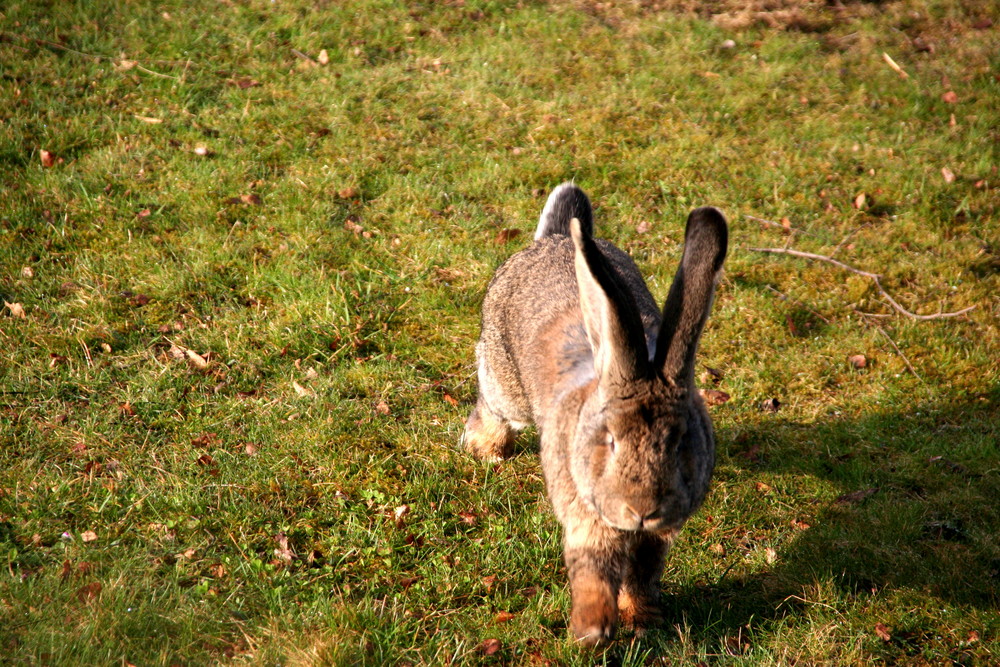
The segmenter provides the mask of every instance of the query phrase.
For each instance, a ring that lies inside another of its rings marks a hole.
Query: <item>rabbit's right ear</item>
[[[659,369],[666,380],[688,386],[693,380],[695,355],[702,331],[711,307],[717,278],[727,253],[728,229],[725,218],[719,210],[711,207],[703,207],[692,211],[687,222],[683,256],[667,297],[653,360],[653,369]]]
[[[593,352],[595,369],[601,386],[616,387],[625,385],[648,374],[647,350],[639,312],[632,294],[621,285],[594,240],[583,230],[579,219],[573,218],[570,222],[570,232],[575,248],[575,269],[585,329]]]

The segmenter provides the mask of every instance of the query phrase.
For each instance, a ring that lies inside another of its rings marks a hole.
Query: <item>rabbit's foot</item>
[[[624,588],[619,591],[617,604],[621,621],[624,625],[633,630],[638,634],[642,634],[647,630],[663,623],[663,612],[657,596],[635,593]]]
[[[595,576],[584,575],[574,579],[571,585],[572,591],[572,603],[571,628],[576,639],[581,645],[594,647],[608,644],[614,637],[617,623],[618,607],[610,584]]]
[[[477,405],[468,418],[462,438],[462,442],[465,446],[477,459],[494,462],[510,458],[514,454],[513,444],[515,437],[515,432],[508,422],[502,421]]]

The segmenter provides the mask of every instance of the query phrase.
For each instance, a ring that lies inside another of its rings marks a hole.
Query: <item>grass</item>
[[[1000,661],[1000,478],[998,140],[998,14],[992,3],[955,1],[812,4],[521,2],[176,2],[7,2],[0,9],[0,296],[9,304],[0,315],[0,640],[5,661],[20,664],[719,664],[995,664]],[[581,653],[567,636],[568,600],[558,527],[547,504],[532,434],[520,439],[516,458],[500,466],[480,466],[456,446],[475,395],[473,351],[480,299],[493,269],[527,242],[548,188],[571,177],[592,194],[600,232],[631,252],[662,300],[679,255],[684,215],[695,205],[718,204],[731,218],[731,252],[701,353],[732,400],[712,408],[720,449],[713,491],[667,561],[665,628],[640,639],[625,635],[604,655]],[[962,317],[917,321],[894,312],[869,280],[825,264],[747,250],[788,245],[877,272],[892,297],[919,314],[975,308]],[[782,403],[777,413],[760,410],[768,397]],[[886,64],[885,52],[909,75],[904,79]]]

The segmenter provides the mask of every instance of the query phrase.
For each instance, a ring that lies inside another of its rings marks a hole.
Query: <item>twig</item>
[[[822,320],[829,325],[830,321],[822,315],[808,307],[803,303],[781,292],[770,285],[765,285],[766,288],[784,300],[791,302],[805,309],[809,312]]]
[[[304,53],[294,48],[290,50],[292,54],[301,59],[311,63],[314,65],[318,65],[317,61],[311,57]]]
[[[83,52],[49,40],[21,35],[21,39],[34,42],[38,44],[98,61],[120,61],[121,59],[113,57]],[[176,80],[181,80],[177,77],[157,72],[144,67],[136,62],[135,67],[142,71],[155,76]],[[168,64],[172,65],[177,64],[177,61],[152,61],[161,64]],[[12,36],[5,33],[0,33],[4,38],[11,38]]]
[[[897,302],[893,298],[882,286],[880,282],[881,275],[861,270],[828,256],[783,248],[751,248],[750,251],[781,254],[786,254],[807,259],[826,262],[853,273],[871,279],[879,291],[897,311],[913,319],[920,320],[930,320],[958,316],[973,310],[976,306],[974,305],[955,312],[940,312],[930,315],[920,315],[907,310]]]
[[[831,257],[833,257],[848,240],[856,234],[868,227],[871,226],[870,223],[866,223],[850,232],[842,239],[830,254]]]
[[[904,362],[909,370],[921,383],[926,384],[921,377],[916,371],[905,355],[893,340],[881,326],[875,325],[876,329],[885,336],[900,357]]]

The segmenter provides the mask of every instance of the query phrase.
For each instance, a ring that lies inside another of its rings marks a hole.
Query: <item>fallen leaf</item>
[[[60,578],[64,580],[70,577],[73,573],[73,567],[71,562],[68,558],[62,562]]]
[[[191,445],[195,448],[206,448],[218,444],[219,440],[217,433],[213,432],[205,432],[196,437],[191,440]]]
[[[394,516],[395,524],[397,528],[401,528],[405,522],[404,520],[406,516],[410,513],[410,506],[405,504],[395,508],[394,512]]]
[[[379,414],[388,415],[390,414],[390,409],[388,405],[385,401],[380,401],[376,404],[375,409]]]
[[[502,230],[496,235],[495,240],[496,243],[501,244],[507,243],[518,237],[522,230],[507,228]]]
[[[972,644],[976,643],[980,641],[980,633],[976,630],[971,630],[968,635],[966,642],[968,644]]]
[[[860,209],[864,208],[866,200],[866,195],[864,192],[857,194],[853,202],[853,207],[860,210]]]
[[[862,354],[848,356],[848,360],[852,367],[856,369],[862,369],[866,368],[868,362],[866,356]]]
[[[278,534],[275,538],[278,544],[278,548],[274,549],[274,555],[280,560],[286,564],[290,564],[295,557],[295,553],[289,546],[287,537],[283,532]]]
[[[313,368],[311,367],[306,370],[305,375],[306,379],[310,380],[314,380],[319,377],[318,372]]]
[[[208,156],[210,152],[205,145],[199,144],[193,150],[194,153],[199,156]]]
[[[32,267],[28,266],[24,266],[21,270],[21,275],[23,278],[30,279],[34,277],[35,273]]]
[[[261,85],[259,81],[252,79],[248,77],[242,77],[230,80],[229,83],[236,86],[241,89],[247,89],[253,87],[259,86]]]
[[[780,221],[783,228],[786,232],[791,230],[791,220],[787,217],[781,217]]]
[[[197,549],[193,547],[190,547],[179,553],[175,554],[175,558],[182,560],[191,560],[196,555]]]
[[[478,519],[478,515],[472,512],[464,511],[460,511],[458,514],[462,521],[464,523],[472,525],[476,523]]]
[[[941,167],[941,173],[946,183],[950,184],[954,182],[956,177],[954,173],[947,167]]]
[[[726,555],[726,550],[724,546],[720,543],[716,543],[709,546],[709,552],[718,557],[722,557]]]
[[[81,540],[86,543],[92,542],[98,539],[97,533],[91,530],[86,530],[81,535]]]
[[[450,405],[455,406],[459,406],[459,401],[449,394],[444,392],[443,399]]]
[[[135,118],[143,122],[150,124],[158,124],[163,122],[163,120],[159,118],[143,116],[139,115],[135,115]]]
[[[953,91],[948,91],[942,94],[941,99],[945,102],[949,104],[954,104],[958,102],[958,98],[957,94]]]
[[[793,519],[790,524],[794,529],[799,530],[806,530],[810,528],[810,524],[802,520],[798,519]]]
[[[99,582],[93,582],[83,586],[77,591],[76,595],[81,603],[88,603],[98,597],[102,589],[102,584]]]
[[[768,564],[772,564],[776,562],[777,558],[776,550],[770,547],[766,547],[764,550],[765,560]]]
[[[221,578],[225,577],[228,572],[224,564],[220,563],[212,564],[208,569],[210,574],[215,578]]]
[[[205,357],[189,349],[185,350],[185,355],[192,365],[199,369],[205,369],[209,364]]]
[[[507,623],[515,618],[515,614],[507,611],[501,611],[497,613],[495,618],[495,622],[499,624],[502,623]]]
[[[765,483],[761,482],[756,482],[755,487],[758,492],[766,494],[772,492],[772,487]]]
[[[147,208],[140,210],[135,216],[141,219],[149,217],[151,214],[151,210],[148,208]]]
[[[8,302],[4,299],[4,305],[8,308],[10,312],[13,317],[21,319],[25,319],[26,315],[22,304],[17,302],[13,303]]]
[[[636,230],[637,234],[644,234],[648,232],[651,228],[651,224],[647,221],[644,220],[637,225]]]
[[[403,578],[398,581],[399,586],[403,588],[403,589],[407,589],[420,580],[420,576],[409,577]]]
[[[263,200],[256,194],[252,193],[250,194],[246,194],[240,195],[240,199],[243,203],[251,205],[261,205]]]
[[[864,489],[840,495],[834,500],[834,504],[839,505],[851,505],[862,501],[879,491],[879,487],[873,487]]]
[[[705,372],[702,374],[701,379],[706,382],[710,381],[714,384],[718,384],[723,379],[724,375],[722,371],[718,369],[706,366],[704,366]]]
[[[880,622],[876,624],[874,629],[877,636],[885,642],[891,641],[891,635],[887,626]]]
[[[206,453],[200,456],[197,460],[197,462],[200,466],[207,467],[211,467],[215,465],[214,458],[210,454]]]
[[[779,400],[775,398],[769,398],[762,402],[760,407],[762,411],[775,413],[779,411],[781,404]]]
[[[327,65],[329,62],[329,58],[328,53],[326,49],[322,49],[319,53],[317,57],[317,61],[318,61],[320,65]]]
[[[137,61],[125,59],[121,59],[114,62],[114,66],[117,70],[122,71],[127,71],[132,69],[138,64]]]
[[[496,654],[502,647],[500,640],[495,638],[491,638],[484,641],[480,646],[481,653],[488,656]]]
[[[730,400],[730,395],[723,391],[711,389],[699,389],[699,392],[706,405],[713,406],[722,404]]]
[[[292,386],[298,396],[303,397],[311,397],[316,395],[311,389],[304,387],[297,382],[293,380],[292,382]]]
[[[247,442],[244,447],[244,451],[248,456],[252,456],[256,455],[259,450],[258,446],[253,443]]]
[[[339,198],[344,199],[354,199],[358,197],[359,193],[358,188],[352,186],[348,186],[339,190],[337,194]]]
[[[39,152],[41,163],[44,168],[49,168],[53,167],[56,163],[57,159],[55,155],[49,151],[43,149]]]

